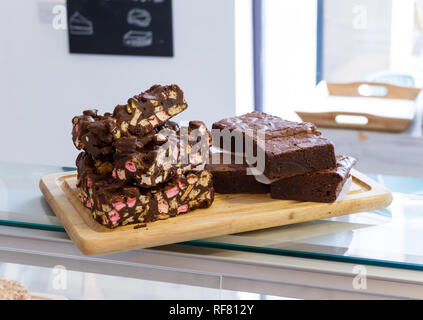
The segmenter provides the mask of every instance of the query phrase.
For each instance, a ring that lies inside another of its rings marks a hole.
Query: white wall
[[[317,21],[317,0],[288,1],[274,0],[264,0],[264,7],[264,101],[264,108],[266,112],[291,120],[300,120],[294,111],[294,105],[303,97],[310,93],[315,87],[316,67]]]
[[[86,108],[98,108],[102,111],[112,111],[116,104],[125,103],[128,98],[156,83],[164,84],[177,83],[184,89],[190,108],[180,116],[178,120],[201,119],[209,125],[214,121],[235,114],[235,9],[234,0],[173,0],[175,58],[163,58],[68,54],[67,32],[54,30],[50,23],[41,23],[38,10],[39,0],[1,0],[0,5],[0,108],[2,117],[0,128],[1,144],[0,161],[8,161],[64,165],[73,165],[77,152],[71,141],[71,118]]]
[[[391,31],[392,0],[350,0],[346,1],[326,0],[323,6],[323,52],[324,58],[322,68],[322,78],[328,82],[350,82],[367,80],[371,75],[389,70]]]
[[[245,114],[254,110],[254,54],[253,31],[253,21],[252,17],[253,9],[253,0],[235,0],[235,51],[236,103],[236,111],[237,115]]]

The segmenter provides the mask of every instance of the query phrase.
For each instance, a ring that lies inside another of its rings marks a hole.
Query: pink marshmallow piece
[[[185,205],[178,207],[177,211],[178,213],[178,214],[187,212],[188,210],[188,204],[185,204]]]
[[[119,213],[114,210],[113,210],[108,213],[109,217],[109,218],[113,224],[117,224],[117,223],[120,219]]]
[[[135,163],[132,161],[128,160],[127,162],[126,160],[125,167],[126,169],[131,172],[136,172],[137,170]]]
[[[116,175],[116,168],[114,168],[112,172],[112,176],[115,180],[117,178]]]
[[[118,212],[124,208],[125,206],[126,208],[126,204],[120,201],[118,202],[116,202],[112,204],[112,205]]]
[[[136,202],[137,199],[135,198],[129,198],[128,197],[127,202],[128,207],[132,208],[133,207],[135,206]]]
[[[165,193],[168,199],[170,199],[177,195],[179,192],[178,186],[174,186],[174,187],[166,189],[165,188]]]
[[[186,183],[185,185],[181,180],[178,180],[178,185],[181,190],[185,190],[187,187]]]

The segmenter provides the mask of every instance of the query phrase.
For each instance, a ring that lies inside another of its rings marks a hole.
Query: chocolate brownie
[[[255,156],[259,152],[264,152],[264,170],[263,174],[270,179],[280,179],[335,167],[336,161],[333,144],[328,140],[322,137],[321,134],[313,124],[309,123],[298,123],[284,120],[278,117],[273,116],[260,112],[254,112],[238,117],[224,119],[213,124],[213,138],[215,146],[229,151],[236,152],[236,147],[235,138],[231,138],[229,146],[225,143],[223,138],[215,139],[216,130],[227,130],[234,136],[239,138],[243,147],[242,153],[245,149],[246,136],[251,137]],[[260,145],[258,138],[258,130],[263,130],[265,134],[264,150]]]
[[[336,168],[323,170],[293,177],[282,179],[271,184],[271,197],[275,199],[322,202],[326,202],[328,203],[336,201],[345,183],[349,177],[351,168],[356,164],[357,160],[351,157],[337,156]]]
[[[247,175],[248,164],[243,160],[242,164],[236,164],[235,155],[231,153],[230,163],[226,164],[224,163],[223,152],[216,155],[220,162],[215,164],[212,160],[213,155],[210,155],[210,159],[208,164],[206,164],[205,169],[211,172],[213,176],[213,185],[216,193],[229,194],[237,194],[241,193],[252,194],[264,194],[270,192],[270,185],[263,184],[258,182],[253,175]]]
[[[183,91],[176,85],[163,86],[159,85],[154,85],[148,90],[129,99],[127,105],[118,105],[113,112],[113,118],[116,119],[118,128],[125,134],[129,133],[138,137],[142,137],[152,132],[156,127],[160,126],[173,117],[185,110],[188,106],[184,97]]]
[[[208,154],[204,154],[209,148],[211,144],[211,136],[203,122],[199,121],[191,121],[185,131],[181,130],[175,131],[176,127],[168,125],[153,137],[152,141],[141,149],[136,147],[137,138],[133,137],[121,138],[116,144],[117,151],[114,157],[112,173],[113,178],[119,181],[137,186],[149,188],[169,180],[179,174],[190,171],[206,162]],[[197,150],[191,149],[199,142],[204,143],[203,147]],[[182,137],[181,134],[187,134],[187,138]]]
[[[179,215],[198,208],[205,208],[210,207],[214,199],[214,192],[211,173],[205,170],[187,173],[176,177],[167,183],[152,189],[146,189],[133,186],[122,185],[92,172],[96,171],[92,169],[79,169],[78,180],[79,196],[82,203],[91,210],[94,219],[101,224],[109,228],[114,228],[120,226],[151,222],[158,220],[162,220]],[[86,157],[85,155],[80,157],[80,161]]]

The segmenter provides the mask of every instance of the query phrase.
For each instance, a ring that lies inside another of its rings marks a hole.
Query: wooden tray
[[[387,207],[393,201],[390,191],[356,170],[352,170],[353,184],[347,196],[341,201],[330,204],[320,203],[277,200],[272,199],[267,195],[216,195],[213,205],[207,209],[199,209],[187,214],[165,220],[148,223],[146,228],[134,229],[134,226],[126,226],[111,230],[106,228],[99,224],[92,218],[90,210],[83,206],[77,196],[75,172],[54,174],[43,177],[40,182],[40,187],[48,202],[62,223],[70,237],[84,255],[98,255],[163,245],[167,244],[231,234],[279,226],[379,209]]]
[[[351,129],[395,132],[403,132],[409,125],[415,116],[417,99],[420,92],[420,88],[410,88],[381,83],[363,82],[355,82],[351,83],[319,83],[317,92],[321,93],[312,99],[307,105],[296,107],[296,112],[302,121],[315,123],[318,127]],[[387,93],[383,96],[362,96],[359,89],[363,86],[374,87],[385,89]]]
[[[371,114],[347,112],[327,112],[315,113],[301,112],[297,111],[298,116],[305,122],[311,122],[323,128],[340,128],[351,129],[366,130],[390,132],[398,133],[404,131],[412,121],[412,119],[391,118],[372,115]],[[336,120],[338,116],[356,116],[367,118],[367,123],[362,125],[356,124],[340,123]]]

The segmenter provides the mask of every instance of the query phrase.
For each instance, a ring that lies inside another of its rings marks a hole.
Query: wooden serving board
[[[186,241],[213,237],[298,223],[308,221],[379,209],[387,207],[392,202],[392,196],[389,190],[357,171],[352,169],[353,184],[347,196],[341,201],[330,204],[324,203],[302,202],[271,199],[269,195],[250,195],[240,194],[226,195],[216,194],[215,201],[209,209],[199,209],[189,213],[165,220],[148,223],[146,228],[135,229],[134,225],[121,227],[112,230],[104,227],[96,222],[92,217],[90,210],[83,206],[77,196],[76,179],[76,173],[61,173],[49,175],[42,178],[40,182],[40,187],[48,202],[62,223],[68,234],[84,255],[98,255],[157,246]]]
[[[347,112],[329,112],[313,113],[296,111],[303,122],[310,122],[324,128],[339,128],[350,129],[367,130],[399,133],[406,129],[412,120],[412,119],[391,118],[372,115],[371,114]],[[367,119],[367,124],[358,124],[340,123],[336,120],[338,116],[359,116]]]

